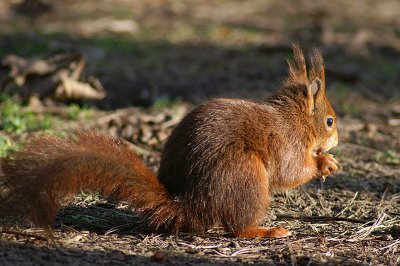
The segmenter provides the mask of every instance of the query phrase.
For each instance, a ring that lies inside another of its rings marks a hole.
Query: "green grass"
[[[327,92],[330,99],[335,99],[336,103],[336,107],[343,112],[348,114],[352,114],[355,115],[360,113],[361,112],[360,108],[356,105],[355,105],[353,101],[349,101],[352,95],[359,92],[352,91],[350,87],[347,85],[342,83],[336,82],[331,86]],[[360,97],[359,94],[358,97]]]
[[[15,54],[20,56],[27,57],[40,56],[49,55],[52,49],[50,44],[51,36],[48,37],[44,35],[39,36],[42,38],[30,39],[25,38],[19,36],[16,34],[9,37],[8,36],[7,45],[0,44],[0,58],[10,54]]]
[[[373,158],[374,160],[375,161],[382,164],[391,165],[400,165],[400,155],[393,151],[389,150],[388,150],[384,152],[379,152],[375,154]]]
[[[179,97],[172,99],[165,97],[159,97],[155,102],[152,107],[157,110],[168,108],[173,107],[171,106],[177,105],[181,103],[182,103],[182,98]]]
[[[30,132],[42,130],[50,129],[52,125],[52,121],[50,115],[46,114],[44,115],[39,115],[29,111],[25,111],[21,102],[17,99],[2,95],[0,98],[0,129],[10,134],[20,135],[26,132]]]
[[[0,158],[3,157],[5,157],[10,151],[14,151],[18,149],[18,146],[11,141],[11,139],[5,136],[1,136],[0,134]]]
[[[93,115],[93,109],[87,106],[83,106],[81,107],[80,105],[73,103],[68,106],[67,116],[68,115],[69,120],[76,120],[80,118],[85,119],[90,119]]]

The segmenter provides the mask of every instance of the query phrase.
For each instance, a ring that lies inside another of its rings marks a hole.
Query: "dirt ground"
[[[28,58],[49,56],[60,52],[78,51],[87,57],[87,72],[99,78],[108,93],[102,101],[77,101],[81,105],[90,107],[90,118],[84,115],[68,116],[71,102],[61,103],[40,95],[32,105],[32,89],[25,86],[19,92],[26,104],[24,110],[52,114],[54,130],[69,130],[84,127],[93,127],[128,140],[151,167],[156,171],[165,139],[184,114],[200,102],[213,97],[240,97],[258,100],[268,96],[287,73],[285,60],[290,54],[290,44],[297,40],[307,51],[316,46],[322,50],[327,66],[328,94],[337,112],[340,138],[339,146],[333,151],[342,168],[324,182],[317,180],[292,191],[276,193],[265,226],[282,225],[294,234],[286,239],[230,239],[218,227],[200,236],[185,234],[153,233],[143,220],[121,202],[109,202],[99,195],[81,194],[60,212],[54,230],[49,231],[33,227],[26,221],[0,215],[0,265],[7,265],[216,265],[220,264],[291,265],[400,265],[400,86],[400,2],[387,0],[381,1],[222,1],[172,0],[138,1],[119,0],[79,1],[73,0],[45,1],[50,7],[20,7],[19,1],[5,0],[0,3],[0,57],[15,54]],[[0,130],[0,136],[6,135],[16,142],[22,141],[35,133],[13,134]],[[0,81],[4,80],[6,71],[1,69]]]

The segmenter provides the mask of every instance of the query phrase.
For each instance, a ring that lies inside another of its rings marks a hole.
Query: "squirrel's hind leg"
[[[235,237],[246,238],[280,238],[287,237],[291,235],[290,231],[289,231],[283,227],[280,226],[271,228],[267,228],[256,226],[251,226],[246,228],[242,231],[234,233]]]

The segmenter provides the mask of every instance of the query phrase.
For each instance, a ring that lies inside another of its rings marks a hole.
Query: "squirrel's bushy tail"
[[[178,203],[172,199],[152,171],[147,168],[142,160],[124,143],[117,139],[102,134],[98,132],[80,131],[74,135],[66,138],[50,136],[40,136],[27,143],[23,150],[12,153],[1,161],[0,184],[6,191],[0,192],[0,199],[4,208],[18,213],[27,211],[34,222],[40,226],[50,226],[54,221],[60,202],[82,190],[93,191],[99,191],[105,195],[114,199],[126,201],[149,220],[150,224],[156,227],[165,226],[173,230],[178,230],[183,226],[184,218]]]

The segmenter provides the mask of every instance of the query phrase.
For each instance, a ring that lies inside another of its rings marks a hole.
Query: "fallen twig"
[[[217,248],[222,246],[222,244],[212,245],[198,245],[188,244],[183,242],[179,242],[179,244],[185,246],[189,247],[193,249],[210,249]]]
[[[384,247],[380,248],[380,250],[386,249],[396,245],[400,244],[400,240],[398,240],[393,243]]]
[[[359,219],[347,218],[343,217],[325,216],[312,216],[296,215],[280,214],[276,214],[277,219],[284,220],[282,219],[299,220],[309,222],[317,222],[326,221],[324,222],[333,221],[339,221],[356,223],[360,223],[364,224],[370,222],[368,221]]]
[[[1,228],[0,231],[0,233],[5,234],[10,234],[18,236],[21,236],[29,238],[34,238],[45,241],[49,241],[47,240],[49,239],[43,236],[33,234],[24,232],[23,231],[19,231],[7,229]]]
[[[266,250],[270,250],[270,247],[259,247],[255,248],[246,248],[240,249],[230,254],[223,253],[216,250],[214,250],[215,253],[223,257],[234,257],[241,254],[245,254],[257,252]]]
[[[291,264],[292,266],[296,266],[297,264],[297,259],[294,253],[293,248],[290,242],[288,240],[287,244],[290,255],[291,260]]]

